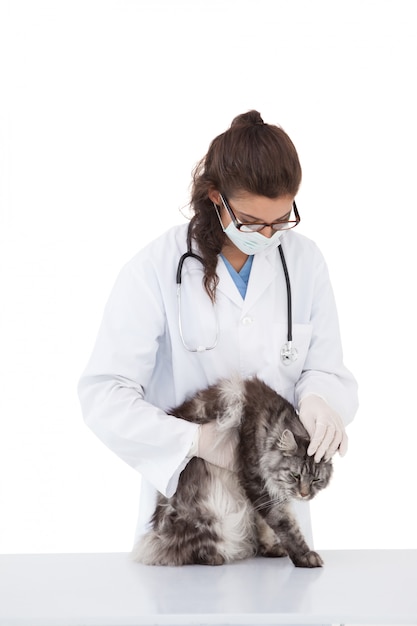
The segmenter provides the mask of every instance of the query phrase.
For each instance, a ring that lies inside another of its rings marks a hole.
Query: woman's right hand
[[[199,457],[212,464],[230,471],[235,471],[236,467],[236,450],[238,439],[238,435],[237,430],[233,429],[222,431],[215,420],[199,426],[198,437],[195,456]]]

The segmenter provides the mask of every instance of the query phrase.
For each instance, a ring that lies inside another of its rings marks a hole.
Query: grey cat
[[[307,453],[309,437],[293,406],[257,377],[249,379],[225,379],[201,391],[170,412],[177,417],[202,424],[216,419],[220,442],[222,435],[235,436],[237,445],[236,471],[232,472],[210,464],[199,458],[193,457],[181,473],[176,493],[169,499],[159,493],[150,531],[141,538],[132,553],[134,560],[147,564],[175,566],[189,564],[217,565],[258,555],[269,557],[289,556],[296,567],[320,567],[323,563],[321,557],[309,548],[290,509],[291,499],[309,500],[328,485],[332,472],[332,464],[323,460],[317,463]]]

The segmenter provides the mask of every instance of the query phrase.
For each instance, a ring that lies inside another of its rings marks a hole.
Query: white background
[[[141,478],[102,445],[83,424],[75,387],[90,354],[107,297],[120,267],[148,241],[183,218],[178,209],[187,203],[192,166],[204,155],[212,138],[227,128],[235,115],[256,107],[267,122],[281,124],[297,146],[304,173],[302,188],[297,199],[302,219],[300,231],[316,240],[326,257],[337,297],[346,363],[359,380],[361,406],[354,423],[349,427],[350,449],[345,459],[337,459],[333,484],[312,504],[317,548],[416,548],[416,382],[414,359],[416,348],[416,108],[416,1],[402,0],[0,0],[0,553],[129,551],[132,544]]]

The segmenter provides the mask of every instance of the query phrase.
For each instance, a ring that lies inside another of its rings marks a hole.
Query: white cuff
[[[198,455],[198,445],[201,426],[200,425],[196,431],[196,434],[194,438],[191,446],[186,458],[190,458],[189,459]]]

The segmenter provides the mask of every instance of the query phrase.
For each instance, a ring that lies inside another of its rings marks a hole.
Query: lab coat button
[[[254,318],[247,316],[243,318],[242,319],[241,321],[243,325],[248,325],[252,324]]]

